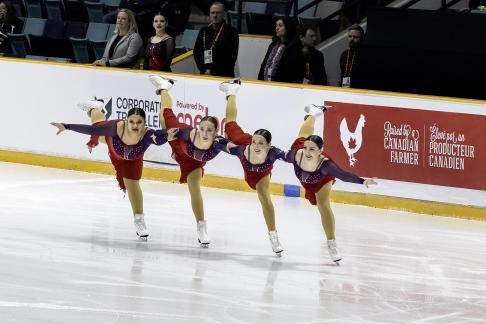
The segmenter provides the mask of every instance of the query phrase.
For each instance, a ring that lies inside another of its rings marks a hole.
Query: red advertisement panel
[[[334,107],[325,113],[324,128],[325,151],[344,169],[366,177],[375,177],[386,179],[473,189],[486,190],[486,116],[401,108],[333,102],[325,103]]]

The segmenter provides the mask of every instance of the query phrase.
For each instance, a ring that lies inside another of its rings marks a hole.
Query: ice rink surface
[[[343,257],[340,267],[333,264],[329,257],[317,209],[301,198],[274,197],[279,235],[284,250],[282,258],[277,258],[272,252],[256,195],[252,193],[203,188],[211,244],[208,250],[197,245],[196,226],[191,210],[186,186],[142,180],[144,193],[146,221],[151,234],[147,243],[136,238],[128,200],[118,190],[114,177],[101,175],[4,163],[0,163],[0,323],[306,323],[486,323],[486,223],[346,205],[333,204],[337,228],[337,243]]]

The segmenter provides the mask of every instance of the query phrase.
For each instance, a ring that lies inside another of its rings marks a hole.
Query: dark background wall
[[[361,88],[469,98],[486,99],[486,15],[443,11],[380,8],[369,11],[367,33],[362,48],[359,74],[355,80],[354,86]]]

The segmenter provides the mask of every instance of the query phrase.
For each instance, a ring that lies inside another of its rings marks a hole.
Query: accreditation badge
[[[343,77],[342,80],[342,87],[345,88],[350,88],[350,77]]]
[[[204,63],[207,64],[213,63],[213,59],[212,50],[205,50],[204,53]]]

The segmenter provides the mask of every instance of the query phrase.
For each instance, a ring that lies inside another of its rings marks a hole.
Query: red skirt
[[[247,183],[252,189],[256,190],[256,186],[259,181],[263,178],[268,175],[271,175],[271,170],[264,172],[256,172],[244,170],[244,178]]]
[[[181,183],[187,183],[187,176],[193,171],[199,168],[203,169],[202,170],[202,174],[204,175],[204,167],[206,163],[202,161],[196,160],[188,156],[185,152],[185,148],[186,142],[180,139],[177,139],[169,142],[173,152],[172,156],[179,164],[181,173],[179,181]],[[166,128],[193,128],[186,124],[179,122],[171,109],[164,109],[163,114],[164,119]]]
[[[313,184],[306,183],[302,182],[301,183],[305,190],[305,197],[312,205],[316,205],[317,204],[316,193],[326,184],[331,181],[332,181],[334,185],[335,179],[333,176],[327,175],[320,182]],[[295,149],[293,148],[299,149],[303,148],[305,140],[304,136],[297,139],[296,139],[290,148]]]
[[[121,190],[126,191],[126,186],[123,179],[124,178],[132,180],[140,180],[142,176],[143,166],[143,157],[133,160],[128,160],[121,157],[115,152],[112,143],[112,138],[107,136],[106,135],[105,139],[109,149],[109,156],[112,163],[115,168],[116,172],[116,178],[118,182],[119,186]]]
[[[123,179],[124,178],[132,180],[140,180],[142,175],[143,167],[143,157],[133,160],[128,160],[121,157],[116,153],[113,147],[112,137],[108,136],[105,136],[105,140],[108,147],[109,156],[112,163],[115,169],[116,173],[116,178],[118,182],[119,186],[121,190],[126,191],[126,186]],[[89,142],[87,144],[91,153],[92,148],[98,145],[99,141],[99,136],[92,135]],[[112,122],[117,122],[120,120],[106,120],[92,124],[95,125],[101,125]]]

